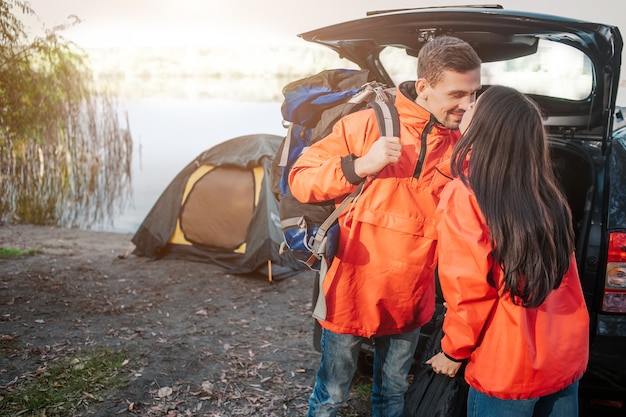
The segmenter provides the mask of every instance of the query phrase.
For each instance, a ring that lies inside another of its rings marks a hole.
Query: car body
[[[554,168],[572,209],[577,240],[576,255],[581,281],[592,323],[589,367],[580,384],[581,415],[626,415],[626,124],[620,107],[616,107],[623,41],[618,27],[555,16],[507,10],[497,5],[406,9],[368,13],[367,17],[330,26],[300,34],[301,39],[329,47],[361,69],[368,69],[376,80],[393,87],[401,81],[415,79],[416,57],[421,47],[434,37],[446,34],[464,39],[474,47],[483,62],[482,74],[483,90],[494,84],[509,85],[527,94],[538,103],[545,115],[544,124],[548,135]]]

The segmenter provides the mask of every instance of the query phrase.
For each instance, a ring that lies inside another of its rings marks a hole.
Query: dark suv
[[[507,10],[495,5],[410,9],[367,13],[368,17],[323,28],[298,35],[303,39],[327,46],[359,68],[369,70],[375,79],[390,86],[415,78],[416,57],[421,47],[431,38],[446,34],[459,37],[472,45],[483,61],[482,76],[483,90],[494,84],[509,85],[527,94],[539,104],[544,113],[554,168],[571,205],[577,239],[577,262],[591,319],[591,352],[588,370],[580,384],[581,415],[626,415],[626,125],[620,108],[616,108],[622,49],[622,37],[617,27],[553,16]]]

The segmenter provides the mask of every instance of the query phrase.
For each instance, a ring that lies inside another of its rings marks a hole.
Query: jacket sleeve
[[[474,195],[459,179],[455,179],[444,190],[437,210],[438,230],[438,272],[442,291],[448,307],[443,327],[445,335],[441,343],[443,352],[448,356],[457,360],[468,359],[478,342],[491,312],[497,301],[498,291],[487,282],[487,276],[492,267],[491,247],[488,229]]]
[[[366,146],[371,146],[366,141],[372,137],[371,119],[373,112],[359,112],[351,114],[337,122],[328,136],[314,144],[303,152],[294,165],[289,174],[289,182],[290,188],[295,198],[302,202],[320,202],[342,197],[356,189],[359,182],[354,179],[353,158],[362,156]]]

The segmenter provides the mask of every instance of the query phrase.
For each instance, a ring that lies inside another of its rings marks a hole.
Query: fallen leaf
[[[173,390],[171,387],[163,387],[158,390],[158,396],[161,398],[169,396],[172,394]]]
[[[202,389],[207,393],[212,393],[214,388],[214,384],[212,382],[208,381],[203,381],[201,385]]]
[[[84,391],[83,390],[83,394],[89,398],[95,400],[99,399],[98,398],[92,394],[88,392]]]

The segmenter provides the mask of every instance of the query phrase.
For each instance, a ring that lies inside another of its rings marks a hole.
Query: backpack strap
[[[288,161],[290,148],[290,141],[286,140],[285,140],[283,145],[278,164],[279,167],[285,167],[288,165]],[[291,137],[293,133],[294,124],[293,123],[289,123],[286,138],[291,138]]]
[[[358,188],[344,198],[344,199],[333,211],[319,227],[310,245],[312,254],[305,263],[310,267],[319,259],[323,257],[326,252],[327,246],[329,244],[328,239],[328,231],[336,221],[340,213],[351,203],[358,197],[363,189],[365,183],[363,181],[358,187]]]
[[[368,105],[373,108],[375,113],[380,132],[380,136],[393,136],[398,137],[400,128],[399,123],[399,117],[394,104],[386,101],[381,101],[377,99]]]

